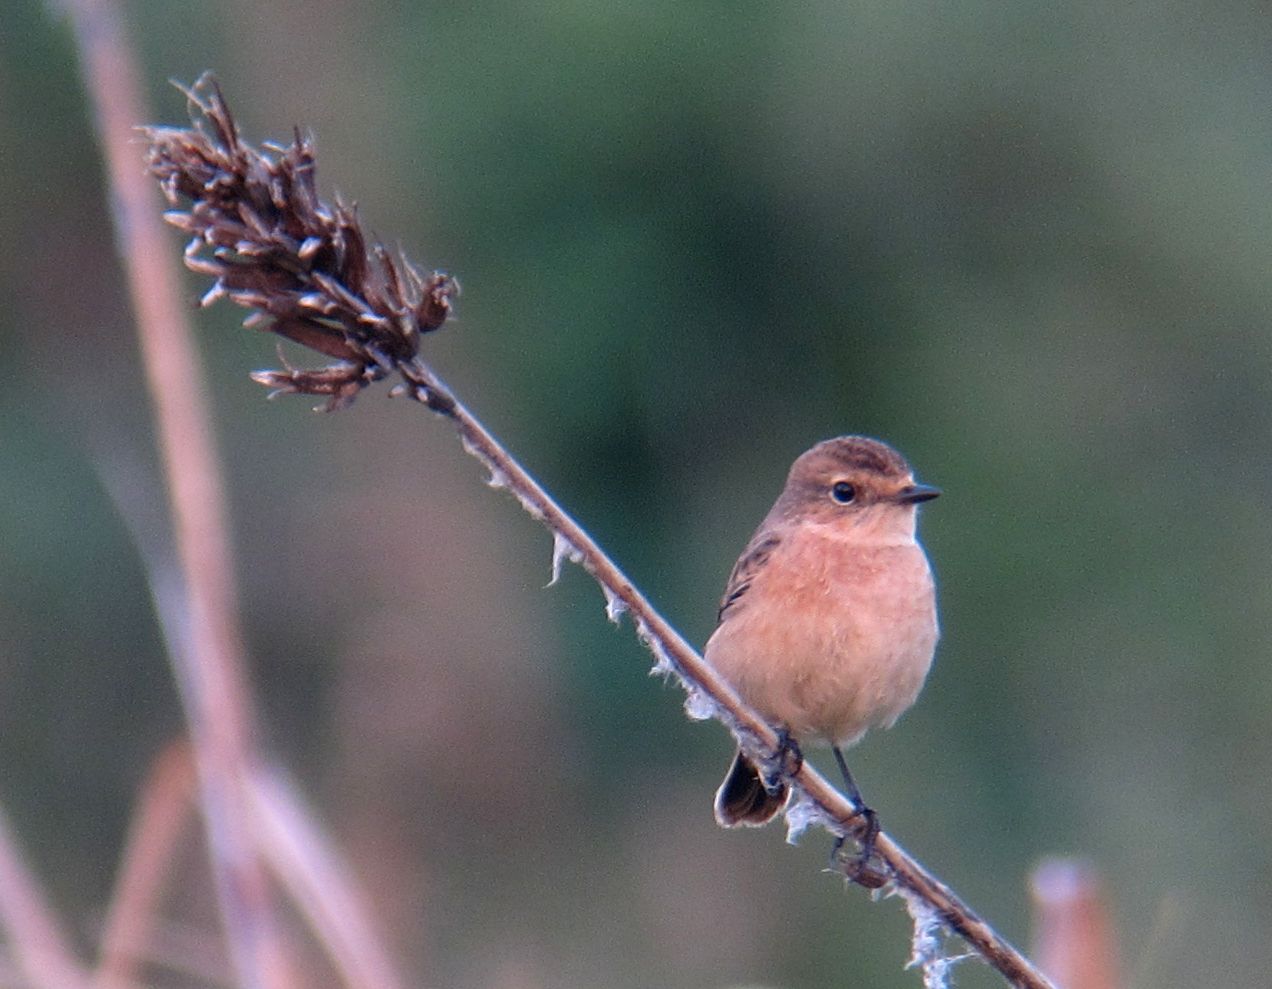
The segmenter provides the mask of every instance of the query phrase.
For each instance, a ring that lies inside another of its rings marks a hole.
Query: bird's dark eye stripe
[[[841,504],[847,504],[854,500],[856,494],[855,487],[850,483],[846,481],[837,481],[832,485],[831,493],[834,500]]]

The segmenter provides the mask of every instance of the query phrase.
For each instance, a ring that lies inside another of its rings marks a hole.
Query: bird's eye
[[[841,504],[848,504],[852,502],[856,495],[856,489],[850,482],[840,480],[834,483],[831,490],[832,499]]]

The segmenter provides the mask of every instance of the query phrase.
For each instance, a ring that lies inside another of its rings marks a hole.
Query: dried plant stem
[[[14,966],[24,984],[41,989],[73,989],[87,985],[87,979],[56,916],[45,900],[38,883],[27,868],[4,816],[0,813],[0,923],[12,948]]]
[[[101,942],[100,959],[94,975],[94,989],[122,989],[137,983],[138,959],[146,955],[151,939],[158,903],[183,831],[193,817],[195,777],[194,758],[185,738],[169,744],[154,761],[143,787],[132,820]]]
[[[1075,859],[1047,859],[1035,868],[1030,882],[1034,916],[1033,951],[1041,966],[1061,989],[1117,989],[1122,983],[1118,975],[1118,955],[1110,910],[1102,884],[1092,865]]]
[[[112,0],[61,0],[73,24],[115,206],[116,234],[135,314],[173,518],[188,619],[179,647],[170,651],[194,746],[203,811],[224,927],[238,981],[244,989],[271,989],[285,985],[282,952],[263,869],[248,835],[243,795],[238,784],[250,755],[252,730],[227,534],[225,502],[198,362],[179,278],[154,208],[153,190],[137,166],[134,124],[145,117],[145,104],[118,8]]]
[[[662,617],[586,533],[516,461],[418,356],[421,337],[443,325],[458,285],[444,273],[421,274],[406,260],[367,240],[354,210],[338,202],[333,208],[317,198],[313,144],[298,133],[290,146],[259,149],[244,141],[216,84],[207,76],[187,92],[197,119],[195,128],[150,128],[150,166],[173,204],[189,203],[168,213],[168,221],[191,236],[185,257],[189,267],[215,279],[205,304],[224,296],[252,311],[247,323],[313,349],[336,362],[319,369],[256,372],[252,377],[278,391],[326,396],[328,410],[349,404],[365,386],[394,374],[403,380],[395,389],[452,421],[468,451],[490,469],[492,485],[508,489],[554,536],[554,565],[565,556],[579,563],[603,586],[611,618],[626,610],[659,662],[656,668],[678,678],[689,694],[693,714],[719,717],[753,756],[766,759],[777,744],[777,731],[745,703]],[[928,986],[942,985],[951,960],[941,955],[940,928],[955,932],[1014,986],[1041,989],[1050,985],[1031,963],[887,836],[880,834],[875,847],[916,922],[914,964],[922,965]],[[863,824],[850,802],[806,762],[793,776],[782,765],[797,798],[787,814],[793,834],[816,822],[838,836],[854,835]]]
[[[347,986],[353,989],[405,989],[392,963],[374,934],[367,905],[358,887],[327,838],[313,822],[313,818],[302,797],[282,772],[262,765],[247,782],[255,839],[271,868],[313,930]]]
[[[400,374],[412,385],[411,396],[452,421],[468,451],[490,469],[492,478],[515,494],[526,510],[566,544],[575,560],[631,614],[641,635],[661,658],[665,656],[689,688],[701,690],[717,704],[727,725],[759,747],[760,754],[773,751],[779,740],[775,728],[742,701],[736,693],[652,605],[572,517],[562,509],[425,364],[417,358],[399,367]],[[876,838],[876,850],[890,867],[892,879],[923,899],[952,931],[964,938],[972,948],[1013,985],[1033,989],[1048,989],[1050,983],[1025,957],[973,911],[952,890],[923,867],[884,832]],[[829,831],[837,835],[852,834],[860,822],[852,803],[806,761],[791,780],[813,802]]]
[[[402,989],[403,984],[381,944],[362,893],[307,806],[282,773],[260,759],[254,759],[241,780],[253,847],[293,901],[350,989]],[[96,989],[111,989],[128,984],[137,958],[156,957],[152,947],[159,933],[154,910],[181,822],[196,808],[191,800],[194,766],[189,744],[183,740],[173,744],[156,759],[136,813],[110,912]],[[166,546],[158,545],[129,503],[119,477],[106,472],[105,482],[140,551],[158,619],[169,653],[181,649],[181,631],[185,623],[185,601],[171,586],[172,565],[164,563]],[[172,946],[161,960],[171,968],[194,965]]]

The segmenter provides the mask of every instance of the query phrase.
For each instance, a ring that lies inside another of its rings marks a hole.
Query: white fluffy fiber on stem
[[[912,952],[905,968],[921,968],[925,989],[948,989],[950,972],[955,965],[977,955],[970,953],[952,955],[946,952],[946,941],[951,932],[938,911],[926,900],[915,892],[900,884],[893,884],[888,891],[888,896],[897,896],[902,899],[913,922]]]
[[[830,829],[831,821],[825,811],[800,788],[794,788],[784,811],[787,827],[786,842],[791,845],[797,845],[804,834],[810,827],[819,826]]]
[[[614,625],[621,625],[621,616],[628,611],[628,607],[621,599],[607,584],[601,583],[600,585],[606,601],[606,616]]]
[[[563,562],[567,560],[579,565],[583,558],[581,552],[561,533],[553,531],[553,548],[551,568],[551,578],[547,586],[552,587],[559,581]]]

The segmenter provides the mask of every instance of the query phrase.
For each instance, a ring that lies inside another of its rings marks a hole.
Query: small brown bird
[[[782,759],[797,751],[794,740],[828,743],[832,747],[850,796],[868,821],[867,859],[877,826],[848,771],[840,749],[857,742],[871,726],[889,727],[915,701],[930,667],[938,635],[934,582],[926,555],[916,540],[917,504],[938,497],[938,489],[917,483],[906,460],[888,445],[873,439],[850,435],[821,442],[795,460],[783,491],[733,568],[719,611],[719,624],[705,647],[705,658],[751,706],[784,731]],[[776,772],[762,769],[739,750],[715,798],[715,817],[723,827],[762,826],[781,810],[789,793]]]

